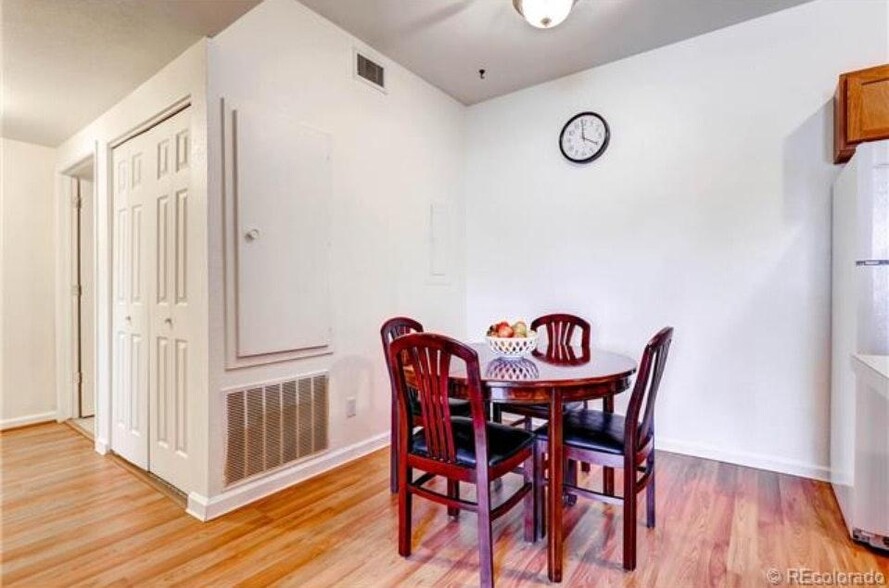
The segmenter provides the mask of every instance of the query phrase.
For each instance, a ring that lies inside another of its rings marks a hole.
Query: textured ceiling
[[[537,30],[526,24],[513,10],[511,0],[302,0],[306,5],[467,105],[808,1],[804,0],[579,0],[568,20],[553,30]],[[213,36],[257,4],[260,0],[0,0],[0,70],[2,74],[2,136],[54,147],[90,122],[203,36]],[[487,69],[486,80],[478,79],[479,68]]]
[[[0,41],[2,45],[2,136],[50,146],[57,145],[101,114],[202,37],[214,35],[257,4],[259,0],[0,0],[2,25]]]
[[[465,104],[470,104],[668,44],[808,1],[804,0],[579,0],[566,21],[554,29],[540,30],[527,25],[514,10],[510,0],[301,0],[306,5]],[[479,79],[479,68],[487,69],[486,80]]]

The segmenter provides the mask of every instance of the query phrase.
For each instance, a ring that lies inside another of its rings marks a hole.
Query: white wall
[[[830,184],[838,169],[831,165],[832,96],[839,73],[887,61],[887,2],[820,0],[469,107],[466,161],[468,331],[479,336],[495,318],[533,316],[558,309],[578,313],[594,322],[594,344],[638,356],[647,338],[667,323],[677,328],[657,413],[660,447],[822,478],[827,475],[829,430]],[[588,166],[571,165],[560,156],[556,138],[568,117],[586,109],[602,113],[612,126],[611,145],[602,158]]]
[[[352,78],[353,47],[365,47],[361,42],[293,0],[267,0],[210,41],[211,233],[211,380],[214,435],[212,440],[213,494],[221,493],[223,482],[223,389],[326,369],[331,373],[330,435],[331,452],[321,460],[328,466],[356,452],[378,447],[388,439],[390,391],[380,349],[379,328],[385,319],[398,313],[417,317],[430,329],[461,335],[465,322],[462,183],[464,107],[391,61],[374,53],[386,67],[388,94],[381,93]],[[234,105],[252,102],[286,113],[301,123],[329,134],[332,139],[332,239],[331,282],[333,317],[333,355],[230,371],[224,369],[224,328],[222,210],[219,113],[219,97]],[[448,279],[435,281],[429,275],[429,207],[432,202],[450,202],[453,246]],[[320,467],[319,460],[294,467],[284,478],[289,483]],[[357,397],[357,417],[345,418],[346,398]],[[231,497],[214,511],[239,503],[245,494]],[[256,495],[274,487],[267,485],[244,491]]]
[[[66,350],[70,340],[70,315],[66,309],[70,288],[70,279],[67,244],[70,240],[68,220],[70,213],[67,192],[70,182],[63,181],[63,174],[88,157],[95,157],[95,209],[96,253],[93,270],[96,286],[95,296],[97,312],[95,316],[97,393],[96,418],[96,446],[99,451],[110,449],[111,429],[111,354],[109,342],[111,325],[110,301],[111,251],[110,183],[111,146],[153,121],[161,113],[186,99],[190,101],[190,128],[189,135],[191,152],[189,196],[189,231],[194,244],[189,254],[202,261],[207,259],[206,243],[207,143],[206,74],[207,44],[203,39],[187,50],[101,116],[57,147],[56,169],[57,179],[56,235],[60,245],[56,255],[56,327],[59,355]],[[182,490],[207,493],[207,448],[208,428],[206,375],[202,385],[189,390],[187,411],[190,425],[188,446],[196,464],[191,487]],[[195,309],[195,332],[207,333],[207,272],[189,278],[189,307]],[[207,372],[207,343],[204,337],[189,342],[191,368]],[[72,397],[68,387],[60,384],[58,394],[60,415],[66,417],[73,414]],[[60,361],[57,367],[60,381],[71,371],[70,362]]]
[[[637,355],[648,335],[669,322],[678,332],[659,408],[659,437],[664,447],[815,476],[826,474],[829,358],[829,185],[837,169],[830,165],[831,97],[838,73],[887,61],[887,3],[821,0],[516,93],[466,109],[398,65],[371,51],[387,67],[388,95],[352,80],[352,47],[370,48],[293,0],[267,0],[214,39],[199,43],[56,151],[55,224],[19,223],[3,196],[3,420],[10,372],[8,333],[18,333],[7,292],[9,242],[64,243],[65,193],[58,175],[88,156],[96,156],[97,306],[108,308],[108,145],[182,97],[192,96],[196,194],[207,184],[208,228],[208,269],[208,301],[209,389],[195,391],[196,451],[206,453],[193,490],[206,517],[387,441],[389,391],[377,335],[381,321],[394,314],[416,315],[429,329],[475,339],[491,320],[567,309],[594,321],[596,344]],[[225,308],[219,99],[267,104],[333,136],[333,355],[230,371],[224,369]],[[232,387],[320,370],[331,370],[331,453],[235,494],[222,492],[222,392]],[[613,126],[612,144],[605,156],[591,166],[572,166],[561,158],[555,141],[566,118],[586,108],[602,112]],[[429,277],[429,204],[450,202],[453,248],[447,280]],[[99,391],[97,447],[107,446],[110,410],[108,312],[97,314]],[[58,253],[47,262],[56,264],[56,345],[40,358],[58,357],[64,337],[65,257]],[[357,396],[358,416],[345,418],[345,399]],[[29,231],[22,237],[7,228],[13,222]],[[52,368],[32,372],[53,382]],[[29,311],[27,321],[39,321],[39,312]]]
[[[56,414],[54,312],[54,233],[53,226],[55,149],[7,139],[0,139],[0,238],[0,375],[0,429],[54,419]]]

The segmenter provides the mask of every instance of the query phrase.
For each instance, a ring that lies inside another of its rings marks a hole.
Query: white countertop
[[[852,356],[861,363],[872,369],[885,378],[889,379],[889,355],[874,355],[856,354]]]

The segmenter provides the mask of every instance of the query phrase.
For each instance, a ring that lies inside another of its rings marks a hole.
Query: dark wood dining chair
[[[591,324],[583,318],[574,315],[563,313],[556,313],[538,317],[531,322],[530,329],[539,333],[545,330],[547,337],[547,353],[553,361],[557,361],[564,357],[567,361],[575,333],[580,332],[580,348],[589,350],[591,335]],[[493,407],[493,421],[502,422],[502,412],[520,415],[524,418],[512,424],[523,424],[526,430],[531,430],[532,426],[531,418],[548,419],[548,406],[542,405],[501,404]]]
[[[536,331],[545,330],[549,345],[571,345],[574,339],[574,333],[579,330],[581,338],[580,343],[581,348],[589,348],[591,336],[591,324],[583,318],[574,315],[563,313],[556,313],[539,317],[533,320],[530,329]]]
[[[583,318],[568,313],[554,313],[535,318],[531,323],[530,329],[539,333],[545,331],[547,338],[547,346],[544,357],[556,363],[562,361],[569,363],[578,360],[572,348],[576,332],[580,333],[580,349],[589,353],[591,334],[591,324]],[[523,418],[514,422],[512,426],[523,425],[529,432],[533,426],[533,418],[549,420],[549,409],[547,405],[495,404],[493,408],[493,421],[502,422],[502,412],[519,415]],[[604,476],[605,490],[609,491],[613,486],[613,472],[607,470]],[[569,479],[574,480],[576,476],[576,465],[570,462],[565,469],[569,472]],[[565,408],[569,409],[588,408],[588,401],[581,403],[575,403]],[[613,398],[609,397],[603,399],[606,410],[613,410]],[[583,464],[583,471],[589,471],[589,464]]]
[[[414,333],[395,338],[389,348],[389,360],[399,402],[398,475],[399,532],[398,543],[399,554],[407,558],[411,553],[411,521],[412,499],[414,495],[445,505],[450,509],[463,509],[477,512],[481,586],[493,586],[492,520],[504,514],[524,499],[524,537],[529,543],[536,539],[536,494],[533,490],[533,480],[536,470],[533,434],[523,430],[487,421],[477,354],[473,349],[445,336],[426,333]],[[466,375],[465,388],[471,409],[471,417],[453,415],[448,401],[451,360],[463,361]],[[491,503],[491,482],[520,467],[523,471],[524,484],[495,508]],[[407,369],[419,401],[422,428],[412,434],[412,422],[409,416],[410,391],[407,382]],[[477,502],[462,500],[451,488],[461,482],[476,484]],[[448,495],[440,494],[425,485],[437,475],[448,479]],[[426,472],[414,480],[413,469]]]
[[[637,494],[646,489],[647,527],[655,527],[655,461],[654,406],[673,336],[673,329],[668,326],[657,333],[646,345],[625,417],[601,411],[586,409],[567,412],[564,417],[563,434],[566,458],[613,468],[623,468],[623,496],[615,496],[578,487],[566,480],[565,485],[573,494],[610,503],[623,504],[623,568],[629,571],[636,568],[636,528]],[[544,454],[547,448],[549,427],[549,423],[537,430],[537,459],[538,469],[536,475],[537,501],[542,500],[544,481]],[[545,514],[542,508],[538,512],[538,529],[543,533]]]
[[[381,328],[381,336],[384,355],[387,365],[387,370],[391,371],[388,352],[391,342],[398,337],[412,333],[423,332],[423,325],[414,319],[399,316],[392,318],[384,322]],[[390,480],[390,492],[394,494],[398,491],[398,459],[397,448],[398,420],[397,416],[398,404],[394,381],[390,378],[392,386],[391,409]],[[469,401],[453,398],[449,400],[451,413],[462,416],[470,416]],[[418,405],[415,390],[410,390],[412,423],[414,427],[421,425]]]

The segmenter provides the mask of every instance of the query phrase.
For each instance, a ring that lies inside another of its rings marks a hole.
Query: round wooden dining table
[[[549,458],[548,527],[548,578],[555,583],[562,580],[563,554],[563,432],[562,428],[564,407],[566,403],[602,398],[606,400],[630,388],[630,378],[637,369],[637,362],[630,357],[600,349],[561,345],[548,346],[520,359],[507,359],[499,357],[484,343],[473,343],[472,347],[478,354],[482,381],[486,399],[493,403],[548,405],[550,417],[548,454]],[[466,376],[465,367],[462,362],[452,362],[449,377],[454,384],[452,393],[458,397]],[[613,404],[606,401],[606,410],[611,410]]]

